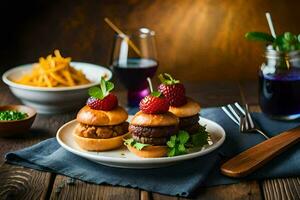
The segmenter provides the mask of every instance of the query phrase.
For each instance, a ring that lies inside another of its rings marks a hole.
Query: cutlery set
[[[244,110],[237,102],[232,105],[230,104],[222,107],[222,109],[225,113],[232,121],[238,125],[241,133],[251,133],[255,132],[260,134],[265,137],[265,141],[254,146],[237,155],[226,162],[221,166],[221,172],[225,175],[232,177],[243,177],[249,174],[257,169],[261,167],[276,156],[283,152],[290,147],[300,141],[300,126],[293,129],[289,130],[270,138],[264,133],[254,121],[249,111],[247,103]]]

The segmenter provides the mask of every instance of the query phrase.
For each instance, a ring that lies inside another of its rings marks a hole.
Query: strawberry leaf
[[[114,88],[114,84],[112,82],[108,81],[105,83],[107,92],[109,92],[113,90]]]
[[[114,84],[111,82],[107,81],[102,77],[101,76],[100,83],[100,87],[94,87],[90,88],[88,92],[90,96],[95,98],[103,100],[101,99],[103,99],[108,95],[110,91],[114,89]]]
[[[160,97],[162,93],[157,91],[154,91],[150,94],[155,97]]]
[[[91,87],[93,88],[89,88],[88,93],[90,96],[98,99],[103,99],[104,97],[104,96],[100,88],[98,87]]]
[[[101,76],[100,87],[101,89],[104,96],[104,97],[107,96],[106,83],[104,78],[102,77]]]

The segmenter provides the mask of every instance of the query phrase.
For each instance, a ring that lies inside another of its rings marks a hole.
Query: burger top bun
[[[169,107],[169,111],[178,117],[187,117],[195,115],[199,113],[200,111],[200,106],[197,102],[192,99],[187,97],[187,103],[184,105],[179,107],[175,107],[171,106]]]
[[[150,127],[167,126],[171,126],[176,125],[179,123],[179,119],[173,114],[169,112],[160,114],[148,114],[144,113],[141,111],[140,111],[135,114],[130,123],[133,125],[140,126]]]
[[[92,109],[88,106],[86,105],[78,112],[77,117],[77,121],[84,124],[96,126],[100,126],[115,125],[122,123],[127,120],[128,116],[127,112],[122,107],[118,106],[114,109],[109,111],[97,110]]]

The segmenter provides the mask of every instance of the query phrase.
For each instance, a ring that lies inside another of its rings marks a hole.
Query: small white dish
[[[210,133],[213,144],[211,145],[207,145],[206,147],[199,151],[183,155],[172,157],[150,158],[142,158],[138,157],[129,151],[127,149],[125,146],[119,149],[114,150],[105,152],[92,152],[81,149],[73,139],[73,135],[75,127],[77,124],[76,120],[73,120],[65,124],[59,129],[57,133],[56,138],[59,144],[66,150],[79,156],[90,160],[97,163],[108,166],[122,168],[133,168],[137,169],[156,168],[162,167],[178,163],[178,162],[191,159],[205,155],[215,150],[222,145],[225,139],[225,132],[223,128],[218,124],[208,119],[201,117],[199,121],[200,125],[206,125],[207,131]],[[129,119],[132,117],[131,115]]]
[[[100,83],[100,77],[105,75],[107,78],[107,80],[111,79],[112,75],[111,71],[106,68],[101,66],[88,63],[78,62],[71,62],[71,66],[82,71],[91,82],[90,84],[81,85],[68,87],[58,87],[54,88],[40,87],[31,86],[19,84],[12,81],[18,79],[25,74],[31,72],[33,64],[28,64],[13,68],[4,73],[2,77],[3,81],[8,85],[12,93],[17,97],[25,104],[36,109],[38,113],[50,114],[55,113],[61,113],[72,110],[82,107],[88,96],[87,89]]]

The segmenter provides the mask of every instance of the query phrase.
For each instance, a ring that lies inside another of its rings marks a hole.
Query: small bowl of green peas
[[[0,137],[11,137],[20,136],[23,134],[28,132],[32,125],[35,119],[36,115],[36,111],[32,108],[27,106],[21,105],[3,105],[5,106],[0,106]]]

